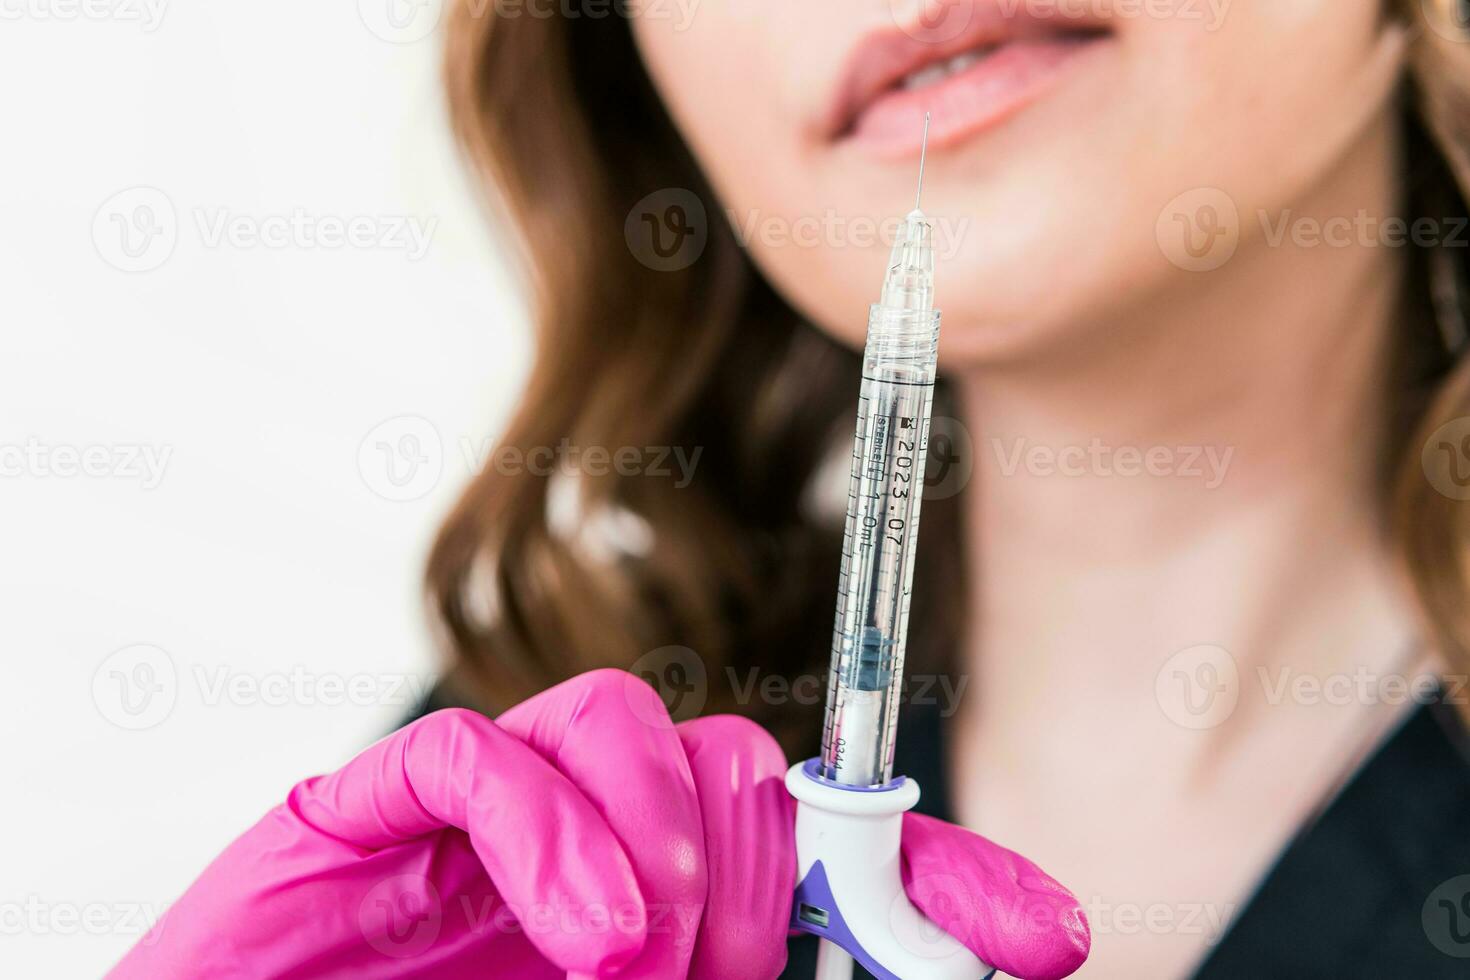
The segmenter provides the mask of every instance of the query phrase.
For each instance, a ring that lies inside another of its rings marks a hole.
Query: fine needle
[[[927,138],[930,121],[930,113],[926,111],[924,119],[924,127],[921,145],[921,157],[918,181],[918,187],[916,193],[915,211],[920,210],[924,171],[927,148]]]

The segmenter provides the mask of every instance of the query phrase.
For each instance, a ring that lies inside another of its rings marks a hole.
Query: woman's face
[[[1199,277],[1229,250],[1232,220],[1245,250],[1259,234],[1261,213],[1289,206],[1354,158],[1349,150],[1390,98],[1393,59],[1384,56],[1381,0],[701,0],[675,17],[675,0],[647,0],[633,32],[653,79],[721,199],[711,220],[727,220],[774,284],[813,321],[854,345],[864,337],[867,304],[876,299],[892,221],[913,207],[924,111],[933,113],[922,205],[935,225],[938,306],[944,311],[946,356],[951,364],[1015,354],[1119,318]]]

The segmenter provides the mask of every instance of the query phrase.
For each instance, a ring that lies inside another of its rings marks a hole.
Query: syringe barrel
[[[877,786],[891,781],[898,709],[901,695],[910,598],[936,369],[940,313],[932,310],[912,310],[876,305],[871,308],[855,434],[821,761],[824,777],[851,786]]]

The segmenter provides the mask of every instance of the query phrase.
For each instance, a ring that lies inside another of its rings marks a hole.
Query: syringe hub
[[[922,211],[916,208],[907,215],[896,237],[880,297],[880,305],[894,309],[924,311],[933,309],[933,286],[934,264],[931,227]]]

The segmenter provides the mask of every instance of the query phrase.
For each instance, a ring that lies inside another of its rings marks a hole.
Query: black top
[[[1419,708],[1365,763],[1316,819],[1301,829],[1195,975],[1195,980],[1255,980],[1329,978],[1411,978],[1415,980],[1470,979],[1470,738],[1452,707],[1436,702]],[[944,725],[936,709],[910,705],[901,718],[895,769],[917,779],[924,792],[917,810],[946,820],[952,815],[944,771]],[[809,936],[790,942],[790,960],[781,980],[809,980],[815,969],[816,942]],[[432,710],[447,703],[436,694],[423,709]]]

